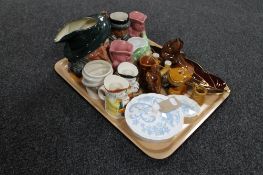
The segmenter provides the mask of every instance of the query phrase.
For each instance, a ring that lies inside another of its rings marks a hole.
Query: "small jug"
[[[141,87],[142,87],[145,92],[151,92],[151,91],[148,87],[148,82],[147,84],[146,76],[147,72],[151,71],[151,68],[156,65],[158,65],[158,63],[154,57],[152,56],[142,56],[144,57],[140,58],[139,63],[139,83]]]
[[[111,42],[109,51],[110,53],[111,60],[113,65],[113,68],[116,69],[121,62],[129,62],[131,59],[133,47],[133,45],[126,41],[120,40],[115,40]]]
[[[191,98],[196,101],[199,105],[202,105],[203,104],[205,100],[205,96],[207,95],[207,89],[204,87],[200,85],[194,84],[193,90],[192,91]]]
[[[99,98],[105,101],[105,108],[106,112],[114,118],[118,119],[123,117],[124,112],[126,104],[128,103],[130,99],[128,95],[127,90],[129,87],[129,82],[125,79],[119,76],[115,75],[108,75],[104,80],[104,85],[99,88],[98,92]]]
[[[131,25],[129,29],[129,32],[130,36],[135,37],[141,37],[145,31],[145,22],[147,18],[147,16],[141,12],[137,11],[133,11],[129,13],[129,17],[131,21]]]

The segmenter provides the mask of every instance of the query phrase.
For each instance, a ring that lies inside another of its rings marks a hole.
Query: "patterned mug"
[[[119,76],[115,75],[108,75],[104,80],[104,85],[99,88],[98,91],[98,95],[101,99],[105,101],[105,108],[106,112],[114,118],[118,119],[123,117],[124,111],[126,106],[130,99],[127,91],[129,87],[129,82],[125,79]]]

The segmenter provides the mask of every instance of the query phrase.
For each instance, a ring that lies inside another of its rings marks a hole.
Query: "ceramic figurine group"
[[[182,128],[183,122],[182,118],[190,115],[195,116],[200,110],[200,106],[205,102],[205,96],[209,93],[220,93],[224,90],[225,84],[222,80],[215,76],[206,72],[197,64],[188,59],[182,51],[184,43],[180,38],[171,40],[165,43],[162,48],[151,46],[149,44],[145,30],[145,24],[147,16],[141,12],[133,11],[129,13],[123,12],[104,13],[97,14],[67,23],[59,32],[55,38],[55,42],[65,42],[64,54],[68,61],[68,67],[71,72],[77,76],[81,77],[82,83],[91,98],[105,101],[105,111],[114,118],[123,118],[124,113],[127,123],[131,129],[137,133],[144,133],[144,138],[155,140],[161,140],[170,136]],[[188,93],[193,100],[184,95]],[[191,115],[188,111],[192,111]]]

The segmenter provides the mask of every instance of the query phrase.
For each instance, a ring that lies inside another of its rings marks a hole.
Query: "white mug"
[[[111,64],[106,61],[102,60],[93,60],[95,61],[91,61],[86,64],[82,71],[82,77],[83,75],[82,82],[82,83],[85,87],[89,96],[94,99],[98,99],[97,90],[101,85],[103,85],[104,78],[108,75],[114,74],[113,73],[113,69],[111,65]]]
[[[125,79],[119,76],[115,75],[108,75],[104,80],[104,85],[99,88],[98,90],[98,94],[99,98],[105,101],[105,111],[113,117],[118,119],[122,117],[124,113],[125,107],[129,101],[130,99],[128,95],[127,90],[129,87],[129,82]]]

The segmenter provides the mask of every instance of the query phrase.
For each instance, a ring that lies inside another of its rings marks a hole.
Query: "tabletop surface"
[[[17,1],[0,1],[0,66],[0,174],[248,174],[260,174],[263,170],[263,114],[263,92],[263,66],[262,62],[263,54],[263,2],[259,0],[246,1],[186,0],[117,1],[90,1],[78,0],[74,1],[62,0],[51,1],[29,0]],[[172,155],[168,158],[163,160],[155,160],[145,155],[116,129],[63,80],[54,70],[54,64],[63,57],[63,44],[55,44],[53,40],[59,28],[68,21],[96,13],[103,10],[112,11],[127,11],[138,10],[143,12],[147,15],[146,28],[148,37],[161,44],[170,39],[180,37],[184,42],[184,52],[192,59],[199,63],[207,70],[219,76],[226,81],[231,90],[230,96],[194,134]]]

